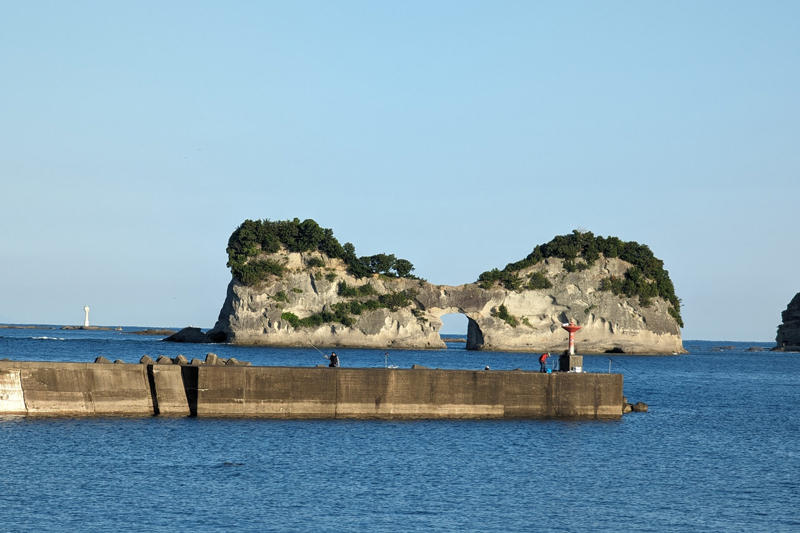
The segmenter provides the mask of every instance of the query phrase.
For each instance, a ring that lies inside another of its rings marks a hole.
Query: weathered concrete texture
[[[782,322],[778,327],[775,350],[782,351],[800,351],[800,293],[797,293],[782,313]]]
[[[180,366],[151,365],[147,370],[152,390],[154,403],[153,410],[154,414],[165,416],[187,416],[191,414]]]
[[[4,368],[0,367],[0,414],[15,415],[27,414],[27,410],[25,404],[21,381],[20,369],[16,368]]]
[[[107,415],[148,416],[153,414],[153,404],[146,367],[142,365],[125,365],[78,363],[0,362],[0,414],[50,415],[54,416]]]
[[[197,416],[303,418],[333,418],[336,411],[336,384],[334,371],[326,373],[314,368],[264,367],[198,367]]]
[[[72,363],[30,362],[7,362],[0,362],[0,414],[15,414],[53,416],[151,416],[155,414],[170,416],[189,416],[190,412],[180,366],[146,365],[124,365]]]
[[[224,366],[108,365],[72,363],[0,362],[0,415],[99,416],[111,415],[130,416],[168,415],[177,416],[289,418],[577,418],[620,418],[625,402],[622,395],[623,377],[617,374],[559,373],[551,374],[517,371],[476,371],[416,369],[370,369]]]
[[[619,418],[622,414],[622,374],[557,373],[550,374],[516,371],[486,371],[317,368],[255,367],[246,368],[228,367],[208,368],[198,367],[197,416],[223,417],[306,418]]]
[[[566,347],[568,335],[560,326],[571,318],[583,327],[577,337],[578,353],[602,353],[613,350],[631,354],[663,354],[684,353],[679,326],[669,312],[670,304],[660,298],[653,298],[650,306],[641,306],[638,297],[626,298],[599,289],[602,281],[612,276],[622,278],[631,265],[617,258],[601,258],[591,267],[581,272],[566,273],[562,259],[550,258],[518,272],[524,282],[535,272],[543,273],[553,285],[550,289],[512,291],[497,285],[487,291],[474,283],[457,286],[434,285],[425,281],[376,276],[357,279],[348,274],[344,263],[315,253],[278,253],[266,258],[286,265],[286,274],[254,287],[244,285],[234,278],[229,285],[226,299],[214,328],[202,337],[198,331],[184,330],[167,340],[198,342],[227,342],[244,345],[347,347],[434,349],[446,347],[439,335],[444,314],[459,313],[468,316],[467,349],[492,351],[561,352]],[[410,305],[393,310],[385,309],[366,310],[352,317],[355,321],[352,326],[332,322],[313,327],[294,327],[281,315],[291,313],[301,319],[325,311],[342,302],[363,301],[374,297],[348,297],[337,294],[340,281],[351,287],[370,286],[376,296],[404,292],[414,294]],[[311,257],[323,260],[325,267],[304,267]],[[499,317],[500,306],[504,306],[517,324]]]

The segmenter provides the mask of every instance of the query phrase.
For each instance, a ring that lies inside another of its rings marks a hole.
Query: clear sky
[[[0,323],[80,324],[88,304],[93,325],[214,326],[230,279],[225,250],[230,233],[245,219],[314,219],[363,255],[388,252],[413,261],[417,275],[443,285],[473,282],[482,271],[524,258],[535,245],[578,228],[648,244],[669,271],[683,305],[684,339],[773,341],[782,310],[800,288],[798,229],[800,180],[800,2],[682,2],[244,1],[33,2],[4,0],[0,2]]]

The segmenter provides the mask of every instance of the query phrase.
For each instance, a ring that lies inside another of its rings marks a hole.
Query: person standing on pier
[[[547,371],[547,358],[549,357],[549,353],[544,353],[539,357],[540,367],[540,372],[542,373],[546,373]]]
[[[333,368],[341,366],[340,365],[338,356],[334,353],[336,352],[332,352],[330,356],[323,356],[330,360],[329,367]]]

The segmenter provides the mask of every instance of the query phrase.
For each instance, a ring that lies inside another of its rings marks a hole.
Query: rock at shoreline
[[[154,336],[166,336],[173,335],[176,333],[174,330],[166,329],[146,329],[144,330],[134,331],[124,332],[124,333],[133,335]]]
[[[172,365],[173,363],[172,359],[166,356],[162,355],[160,355],[156,360],[156,364],[165,365]]]
[[[139,362],[141,364],[154,364],[154,362],[152,358],[147,355],[143,355]]]
[[[111,364],[112,362],[108,359],[102,356],[98,356],[94,361],[94,363]]]
[[[187,327],[162,340],[167,342],[188,343],[205,343],[209,342],[207,336],[200,328],[194,327]]]
[[[797,293],[782,313],[782,322],[778,327],[776,339],[776,346],[773,350],[780,351],[788,351],[795,352],[800,351],[800,293]]]

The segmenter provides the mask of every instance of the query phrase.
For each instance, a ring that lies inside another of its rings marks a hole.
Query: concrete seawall
[[[154,414],[146,366],[142,365],[103,365],[86,363],[0,362],[0,414],[24,414],[69,416],[92,415],[120,415],[145,416]]]
[[[624,376],[617,374],[567,373],[542,374],[537,372],[361,368],[246,367],[213,366],[28,362],[0,362],[0,415],[59,416],[166,416],[293,418],[316,419],[339,418],[363,419],[454,418],[572,418],[601,419],[622,417]]]

